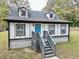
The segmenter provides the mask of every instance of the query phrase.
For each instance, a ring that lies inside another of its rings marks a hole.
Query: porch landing
[[[47,58],[43,58],[46,59],[61,59],[56,56],[53,57]]]

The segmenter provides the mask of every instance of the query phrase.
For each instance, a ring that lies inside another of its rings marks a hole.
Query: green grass
[[[25,49],[20,49],[8,50],[8,37],[7,32],[0,32],[0,59],[41,59],[41,55],[40,57],[39,53],[29,53],[22,51]],[[71,31],[70,36],[70,41],[66,43],[63,43],[57,44],[57,49],[56,47],[57,51],[56,49],[57,52],[57,55],[62,59],[79,59],[79,31]]]
[[[20,49],[8,50],[8,37],[7,32],[0,32],[0,59],[41,59],[40,55],[37,53],[32,52],[34,53],[28,53],[23,50],[25,49]]]
[[[62,59],[79,59],[79,31],[71,31],[70,34],[70,41],[66,43],[57,44],[57,55]]]

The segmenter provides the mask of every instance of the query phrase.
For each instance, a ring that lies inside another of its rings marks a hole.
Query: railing
[[[39,46],[40,46],[43,57],[44,57],[45,48],[46,44],[44,43],[44,39],[43,41],[41,34],[40,36],[40,33],[38,33],[36,34],[38,41],[39,39]]]
[[[36,41],[37,41],[36,37],[36,33],[32,31],[32,49],[36,51]]]
[[[52,35],[51,37],[48,31],[44,31],[45,37],[48,41],[53,51],[54,55],[56,55],[56,43],[54,39],[53,40]]]
[[[43,56],[44,58],[44,55],[45,49],[44,49],[46,45],[44,42],[44,40],[43,40],[41,35],[39,34],[41,33],[38,33],[32,32],[32,46],[33,50],[35,50],[36,52],[37,48],[37,44],[40,44],[39,45]],[[39,42],[40,43],[38,43],[38,42]]]

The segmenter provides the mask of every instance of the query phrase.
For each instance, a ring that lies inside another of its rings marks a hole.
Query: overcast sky
[[[30,6],[32,10],[38,10],[38,11],[42,10],[45,6],[48,0],[27,0],[30,2]]]

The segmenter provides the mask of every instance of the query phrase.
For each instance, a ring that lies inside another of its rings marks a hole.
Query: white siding
[[[14,38],[15,30],[14,23],[10,23],[10,39]]]
[[[61,24],[55,24],[55,35],[52,36],[59,36],[64,35],[68,35],[68,24],[66,24],[66,31],[67,29],[66,34],[62,34],[60,33],[61,31],[61,26],[60,28]],[[50,26],[48,25],[52,25],[52,24],[48,24],[47,28],[48,27]]]
[[[67,42],[68,42],[68,37],[55,37],[57,38],[52,38],[54,39],[56,43]]]
[[[64,42],[68,42],[68,36],[64,37],[64,35],[68,35],[68,24],[66,24],[66,31],[67,29],[66,34],[62,34],[60,33],[61,29],[60,25],[61,27],[61,24],[55,24],[55,35],[50,35],[53,36],[59,36],[57,37],[52,38],[56,41],[56,43]],[[48,25],[47,28],[49,25],[53,25],[51,24],[47,24]],[[48,29],[47,32],[49,29],[48,27]],[[61,36],[62,36],[62,37],[61,38]]]
[[[26,27],[25,25],[26,29],[25,28],[26,35],[24,36],[16,36],[16,32],[15,25],[17,23],[10,23],[10,39],[17,39],[18,38],[19,40],[10,40],[10,48],[20,48],[27,47],[31,46],[31,40],[27,39],[29,40],[25,39],[27,40],[23,40],[21,39],[21,41],[19,38],[26,38],[32,37],[32,31],[35,31],[35,24],[33,23],[25,23]],[[54,37],[54,39],[57,43],[62,42],[67,42],[68,41],[68,37]],[[49,31],[49,27],[48,29],[49,25],[53,25],[51,24],[41,24],[41,34],[43,37],[43,31]],[[55,24],[55,35],[53,36],[61,36],[63,34],[60,34],[60,28],[61,30],[60,25],[61,24]],[[67,25],[67,29],[66,27],[67,31],[66,34],[63,35],[68,35],[68,23]]]
[[[59,28],[59,35],[68,35],[68,24],[66,24],[66,34],[60,34],[61,32],[61,26],[60,28],[61,24],[59,24],[58,28],[59,26],[58,30]]]
[[[30,23],[25,23],[25,34],[27,35],[23,36],[16,36],[16,32],[15,25],[16,24],[18,23],[10,23],[10,39],[23,38],[28,38],[32,37],[32,31],[34,31],[34,28],[32,24],[31,23],[29,24]]]
[[[41,27],[41,34],[43,37],[43,31],[48,31],[48,25],[46,24],[42,24]]]
[[[10,43],[10,48],[21,48],[30,47],[31,45],[31,40],[27,39],[29,40],[25,39],[27,40],[11,40]]]

